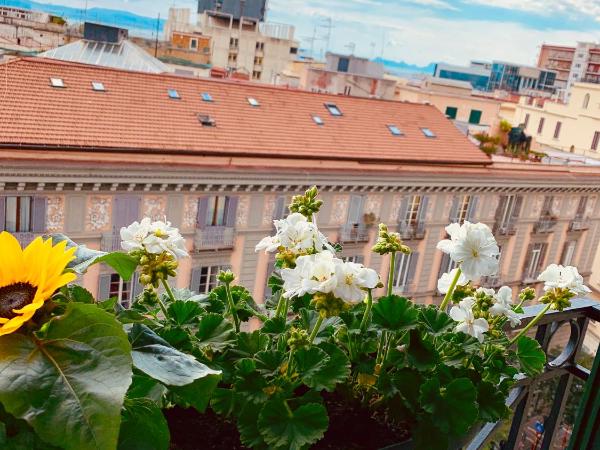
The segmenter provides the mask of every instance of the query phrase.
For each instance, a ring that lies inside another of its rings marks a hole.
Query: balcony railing
[[[534,225],[533,229],[534,233],[548,233],[552,232],[557,223],[557,219],[553,217],[541,217]]]
[[[196,251],[232,248],[234,244],[235,230],[233,227],[219,226],[212,226],[196,230],[196,234],[194,240],[194,247]]]
[[[497,223],[494,227],[494,234],[499,235],[512,235],[516,234],[516,227],[514,223],[501,224]]]
[[[119,233],[107,233],[102,235],[101,240],[101,251],[108,252],[113,252],[121,250],[121,238]]]
[[[493,448],[504,450],[510,450],[534,448],[533,442],[538,442],[536,449],[567,448],[571,450],[579,450],[597,448],[597,424],[600,419],[600,398],[597,393],[600,388],[600,352],[596,351],[591,371],[577,363],[577,359],[583,344],[587,328],[591,321],[600,322],[600,303],[587,299],[574,299],[571,307],[562,311],[553,311],[546,314],[537,325],[535,337],[547,355],[547,364],[544,372],[536,378],[528,378],[521,376],[506,403],[514,412],[507,435],[498,437],[495,432],[501,428],[502,422],[490,423],[485,425],[466,448],[473,450],[488,448],[492,440],[501,440],[502,444]],[[571,383],[576,380],[585,382],[584,392],[571,431],[563,423],[563,415],[569,396]],[[567,343],[557,357],[549,356],[550,347],[556,334],[565,325],[569,332]],[[540,411],[536,397],[551,380],[558,384],[552,386],[553,391],[549,393],[549,411]],[[521,317],[523,328],[531,321],[544,305],[526,307]],[[540,420],[544,420],[540,431],[535,431],[534,424]]]
[[[570,223],[569,227],[569,231],[579,231],[586,230],[590,227],[589,226],[587,219],[582,217],[577,217]]]
[[[502,284],[502,279],[501,275],[493,275],[491,276],[487,276],[481,277],[480,282],[481,285],[487,288],[497,288],[501,286]]]
[[[525,271],[523,274],[522,279],[522,283],[527,285],[532,284],[538,283],[539,282],[538,277],[540,273],[540,270],[535,270],[531,271]]]
[[[364,224],[346,224],[341,226],[340,233],[340,240],[342,243],[361,242],[368,242],[369,238],[369,231]]]
[[[398,232],[401,238],[406,240],[417,239],[423,239],[425,235],[425,222],[401,222],[398,226]]]

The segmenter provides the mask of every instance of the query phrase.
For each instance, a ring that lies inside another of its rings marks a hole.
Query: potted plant
[[[46,289],[45,299],[2,311],[0,346],[0,404],[0,418],[9,432],[0,435],[6,442],[25,436],[41,448],[126,449],[250,448],[259,449],[351,449],[376,448],[428,450],[458,448],[479,425],[508,416],[505,400],[517,374],[537,375],[544,368],[545,356],[538,343],[526,334],[550,308],[563,309],[574,296],[588,292],[575,268],[551,265],[539,278],[546,283],[541,302],[547,304],[534,320],[512,337],[505,332],[507,324],[517,326],[522,305],[536,296],[532,288],[522,290],[515,305],[510,287],[493,290],[474,286],[475,279],[496,273],[498,248],[488,227],[482,224],[452,224],[446,229],[450,238],[437,246],[459,264],[457,269],[441,277],[437,287],[445,294],[441,306],[418,305],[392,291],[396,255],[412,251],[382,223],[373,251],[390,259],[390,274],[386,282],[368,268],[336,258],[339,246],[330,244],[315,224],[321,204],[314,187],[291,201],[289,217],[275,222],[277,233],[260,241],[257,250],[276,253],[277,269],[268,281],[273,294],[263,306],[256,303],[246,288],[237,285],[230,270],[217,275],[220,283],[208,296],[172,288],[168,280],[176,275],[179,258],[187,256],[180,233],[166,223],[146,219],[121,230],[124,254],[100,254],[76,247],[63,236],[54,237],[61,244],[39,241],[35,246],[60,249],[45,261],[55,262],[56,282]],[[58,287],[74,278],[70,271],[80,271],[97,262],[110,263],[126,277],[138,269],[145,288],[130,310],[124,310],[113,300],[96,301],[81,287]],[[15,270],[1,273],[0,302],[15,302],[14,279]],[[4,234],[0,235],[0,250],[17,253],[14,242],[8,245]],[[22,314],[20,329],[11,328],[10,315]],[[34,280],[38,267],[24,280]],[[79,395],[66,395],[71,386]],[[68,262],[76,250],[77,261]],[[27,248],[22,255],[35,253]]]

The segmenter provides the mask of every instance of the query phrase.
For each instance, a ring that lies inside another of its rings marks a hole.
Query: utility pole
[[[153,56],[157,57],[158,49],[159,34],[160,18],[160,13],[158,13],[156,28],[155,50],[155,55]]]
[[[330,49],[332,30],[334,28],[332,18],[330,17],[326,17],[321,20],[324,22],[319,25],[320,28],[324,28],[326,30],[325,34],[322,39],[324,39],[326,44],[325,49],[325,53],[329,51]]]

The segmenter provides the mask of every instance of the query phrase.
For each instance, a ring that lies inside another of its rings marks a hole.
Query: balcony
[[[544,216],[539,219],[534,225],[533,230],[534,233],[549,233],[553,232],[555,227],[557,223],[557,219],[552,216]]]
[[[589,224],[587,219],[583,217],[577,217],[572,221],[570,222],[569,227],[569,231],[583,231],[588,229],[589,228]]]
[[[233,227],[219,226],[211,226],[197,230],[194,239],[194,247],[196,251],[226,249],[234,247],[235,230]]]
[[[104,233],[101,238],[101,246],[100,250],[106,252],[113,252],[121,250],[121,238],[119,233]]]
[[[493,232],[497,235],[505,235],[510,236],[516,234],[516,227],[514,223],[508,223],[506,224],[495,224]]]
[[[467,448],[474,450],[489,448],[499,448],[505,450],[539,448],[537,449],[567,448],[575,450],[596,448],[597,441],[598,401],[597,390],[600,385],[600,355],[595,351],[595,355],[588,355],[591,369],[582,366],[582,349],[588,325],[600,321],[600,305],[597,301],[586,299],[574,299],[571,307],[561,312],[553,310],[544,316],[535,328],[535,338],[548,356],[544,373],[534,379],[520,376],[506,403],[514,411],[506,429],[504,421],[485,424]],[[521,317],[523,327],[527,325],[544,305],[526,307]],[[557,349],[550,347],[558,341],[567,341]],[[568,335],[562,339],[552,339],[561,336],[563,329]],[[564,411],[572,410],[572,419]],[[498,447],[498,441],[504,442]]]
[[[339,238],[342,243],[354,243],[369,242],[369,231],[366,226],[367,225],[360,223],[362,224],[346,224],[341,226],[340,233],[340,238]]]
[[[490,288],[498,288],[502,286],[502,279],[501,275],[493,275],[491,276],[487,276],[481,277],[480,282],[480,283],[483,287]]]
[[[541,272],[538,268],[537,270],[529,271],[525,271],[523,274],[522,279],[522,283],[525,285],[532,285],[540,282],[538,279],[538,277]]]
[[[412,240],[423,239],[425,235],[425,222],[403,222],[398,225],[398,232],[401,238],[405,240]]]

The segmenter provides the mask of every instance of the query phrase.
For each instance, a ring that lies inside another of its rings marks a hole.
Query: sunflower
[[[50,238],[45,241],[39,236],[23,250],[16,238],[7,232],[0,232],[0,336],[12,333],[17,330],[34,315],[54,293],[58,289],[77,278],[74,273],[63,273],[66,266],[74,257],[75,247],[66,250],[66,240],[54,246]]]

